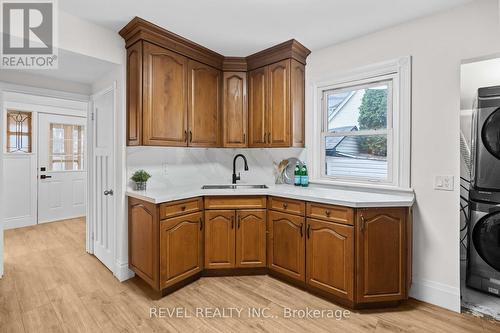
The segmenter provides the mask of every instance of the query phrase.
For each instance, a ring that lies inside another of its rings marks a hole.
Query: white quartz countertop
[[[346,206],[355,208],[366,207],[408,207],[413,205],[415,199],[413,192],[379,192],[333,188],[329,188],[311,185],[308,187],[296,187],[292,185],[268,185],[268,189],[250,189],[246,188],[234,189],[201,189],[202,185],[178,186],[166,187],[168,186],[158,186],[150,188],[144,191],[136,191],[131,188],[127,190],[126,195],[132,197],[150,202],[155,204],[201,196],[210,196],[269,195],[308,201]]]

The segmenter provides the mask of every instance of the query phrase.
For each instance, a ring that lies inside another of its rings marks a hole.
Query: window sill
[[[320,186],[340,188],[353,190],[374,191],[390,192],[399,193],[414,193],[413,188],[403,188],[389,185],[385,184],[371,184],[350,182],[338,181],[331,181],[320,179],[311,179],[310,183]]]

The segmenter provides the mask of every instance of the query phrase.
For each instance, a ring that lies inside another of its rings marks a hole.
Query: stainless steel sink
[[[261,184],[257,185],[239,184],[229,184],[227,185],[204,185],[203,184],[202,189],[264,189],[269,188],[265,185]]]

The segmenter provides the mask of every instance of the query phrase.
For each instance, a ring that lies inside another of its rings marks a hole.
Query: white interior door
[[[94,162],[92,186],[96,189],[92,191],[93,199],[94,222],[93,226],[93,254],[113,272],[115,229],[115,201],[113,193],[114,185],[114,167],[115,163],[114,156],[114,105],[115,103],[114,88],[94,96],[93,101],[94,108],[93,111],[94,116],[93,127],[93,164]]]
[[[78,217],[86,216],[86,186],[87,182],[86,153],[86,118],[73,116],[67,116],[39,113],[38,118],[38,223],[42,223]]]

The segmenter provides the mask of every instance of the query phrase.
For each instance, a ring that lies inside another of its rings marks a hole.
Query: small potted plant
[[[144,170],[140,169],[142,170],[138,170],[132,175],[131,180],[135,182],[135,190],[139,191],[143,190],[146,190],[146,185],[147,181],[151,176],[149,173]]]

